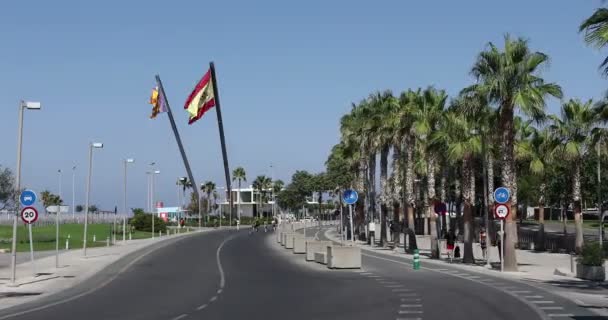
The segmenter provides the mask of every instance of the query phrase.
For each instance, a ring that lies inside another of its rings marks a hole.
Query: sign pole
[[[55,267],[58,268],[59,268],[59,215],[61,210],[61,206],[60,204],[56,207],[58,207],[58,209],[56,213],[56,220],[55,218],[56,226],[56,242],[55,263]],[[58,196],[61,197],[61,195]]]
[[[351,240],[354,245],[355,240],[354,239],[354,232],[353,215],[353,204],[349,205],[350,225],[351,223]]]
[[[504,231],[504,219],[501,219],[500,228],[500,236],[501,254],[501,258],[500,256],[501,264],[501,272],[504,272],[504,235],[503,237]]]
[[[33,275],[36,276],[36,271],[34,257],[33,241],[32,232],[32,224],[30,223],[28,223],[29,240],[30,244],[30,253],[31,261],[32,265]]]

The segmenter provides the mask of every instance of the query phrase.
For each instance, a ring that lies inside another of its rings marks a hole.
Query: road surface
[[[363,258],[363,270],[332,271],[318,264],[304,262],[304,256],[292,254],[278,245],[272,233],[225,230],[184,237],[160,248],[152,247],[130,255],[107,268],[98,276],[68,291],[25,305],[0,311],[0,319],[52,320],[57,319],[148,319],[171,320],[208,319],[303,319],[346,319],[351,320],[392,319],[548,319],[548,314],[554,314],[552,318],[567,319],[566,315],[590,316],[590,313],[545,292],[539,293],[530,287],[484,276],[491,282],[476,281],[464,272],[452,273],[448,267],[438,270],[425,269],[414,271],[407,261],[365,252]],[[510,285],[520,293],[510,293],[502,288]],[[538,303],[526,302],[517,296],[531,296],[530,300]],[[310,230],[323,237],[323,229]]]

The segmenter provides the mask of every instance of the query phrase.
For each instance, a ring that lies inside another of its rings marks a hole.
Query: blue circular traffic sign
[[[355,190],[351,189],[348,189],[344,191],[343,196],[343,201],[347,204],[351,205],[356,203],[358,199],[358,194]]]
[[[36,193],[34,191],[26,189],[20,195],[20,203],[25,207],[34,205],[37,199]]]
[[[504,187],[498,187],[494,192],[494,196],[495,202],[499,203],[500,204],[504,204],[508,202],[510,198],[510,191],[508,188]]]

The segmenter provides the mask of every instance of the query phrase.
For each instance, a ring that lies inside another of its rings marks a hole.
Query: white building
[[[234,209],[236,214],[239,204],[241,212],[240,216],[244,217],[265,216],[272,216],[273,204],[275,203],[272,189],[267,189],[265,195],[266,200],[260,207],[260,192],[249,185],[248,187],[239,189],[234,187],[232,190],[232,195],[234,203]],[[230,212],[229,199],[227,194],[222,194],[222,200],[218,202],[220,204],[222,212],[226,215]],[[313,197],[307,197],[307,204],[317,204],[316,198],[313,193]],[[280,213],[277,205],[274,210],[276,214]]]

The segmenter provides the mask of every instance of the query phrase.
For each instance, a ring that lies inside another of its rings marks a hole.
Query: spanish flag
[[[192,124],[201,118],[205,112],[215,106],[214,87],[214,82],[211,75],[211,70],[208,70],[196,86],[189,96],[184,106],[189,115],[189,124]]]
[[[158,87],[154,87],[156,88],[153,88],[149,103],[153,106],[152,113],[150,117],[152,119],[154,118],[160,113],[166,112],[167,110],[165,102],[164,94]]]

